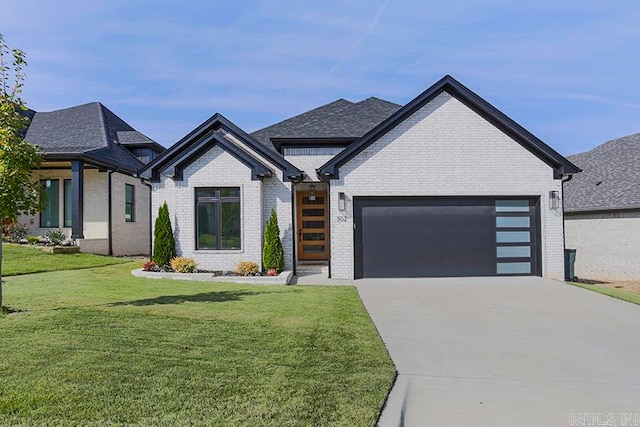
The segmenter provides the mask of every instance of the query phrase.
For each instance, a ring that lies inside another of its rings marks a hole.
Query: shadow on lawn
[[[169,304],[181,304],[185,302],[218,302],[239,301],[248,296],[253,296],[261,294],[270,293],[265,291],[261,292],[251,291],[219,291],[188,295],[173,295],[161,296],[153,298],[143,299],[130,301],[116,302],[108,304],[108,306],[121,306],[125,305],[142,306]]]

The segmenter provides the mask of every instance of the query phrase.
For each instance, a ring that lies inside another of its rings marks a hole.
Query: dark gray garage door
[[[354,197],[355,243],[355,277],[443,277],[517,275],[541,275],[539,245],[539,199],[527,197],[460,198],[400,197]]]

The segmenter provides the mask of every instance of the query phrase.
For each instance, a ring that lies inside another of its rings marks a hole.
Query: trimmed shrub
[[[274,269],[280,272],[284,267],[284,253],[282,243],[280,239],[280,232],[277,220],[275,209],[272,209],[270,218],[267,222],[265,229],[264,240],[264,245],[262,255],[263,268],[266,270]]]
[[[154,243],[152,260],[159,266],[165,266],[169,264],[170,260],[176,257],[176,247],[166,200],[159,209],[159,213],[154,225]]]
[[[197,264],[193,259],[186,257],[176,257],[170,260],[170,264],[171,268],[176,272],[181,273],[193,273],[196,268]]]
[[[259,267],[257,263],[250,261],[240,261],[236,267],[235,272],[243,276],[256,275],[259,271]]]
[[[45,237],[47,241],[55,246],[59,246],[68,239],[65,233],[59,230],[50,230],[46,235]]]
[[[26,236],[26,239],[29,244],[34,245],[35,245],[41,241],[41,236],[35,236],[29,235],[31,236]]]

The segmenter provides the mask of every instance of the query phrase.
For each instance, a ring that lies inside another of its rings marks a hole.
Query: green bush
[[[41,236],[37,236],[29,235],[31,236],[26,236],[26,239],[29,244],[34,245],[40,242],[41,238]]]
[[[47,232],[46,236],[46,240],[55,246],[59,246],[67,240],[67,235],[63,232],[60,230],[51,230]]]
[[[154,225],[154,243],[152,260],[159,266],[163,266],[168,265],[171,259],[176,257],[176,247],[170,219],[168,207],[165,201],[159,209],[159,213]]]
[[[280,239],[280,232],[277,220],[275,209],[272,209],[270,218],[267,222],[265,229],[264,240],[264,245],[262,255],[263,268],[266,270],[274,269],[280,272],[284,267],[284,253],[281,240]]]

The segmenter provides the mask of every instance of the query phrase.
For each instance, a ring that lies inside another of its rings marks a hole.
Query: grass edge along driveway
[[[606,287],[595,284],[588,284],[576,282],[566,282],[569,284],[580,288],[585,289],[605,295],[618,299],[639,305],[640,305],[640,293],[633,292]]]
[[[394,368],[375,329],[354,288],[242,285],[133,278],[130,274],[136,263],[97,268],[8,277],[4,288],[7,304],[24,311],[0,318],[0,425],[142,424],[249,425],[302,425],[373,426],[394,378]]]

